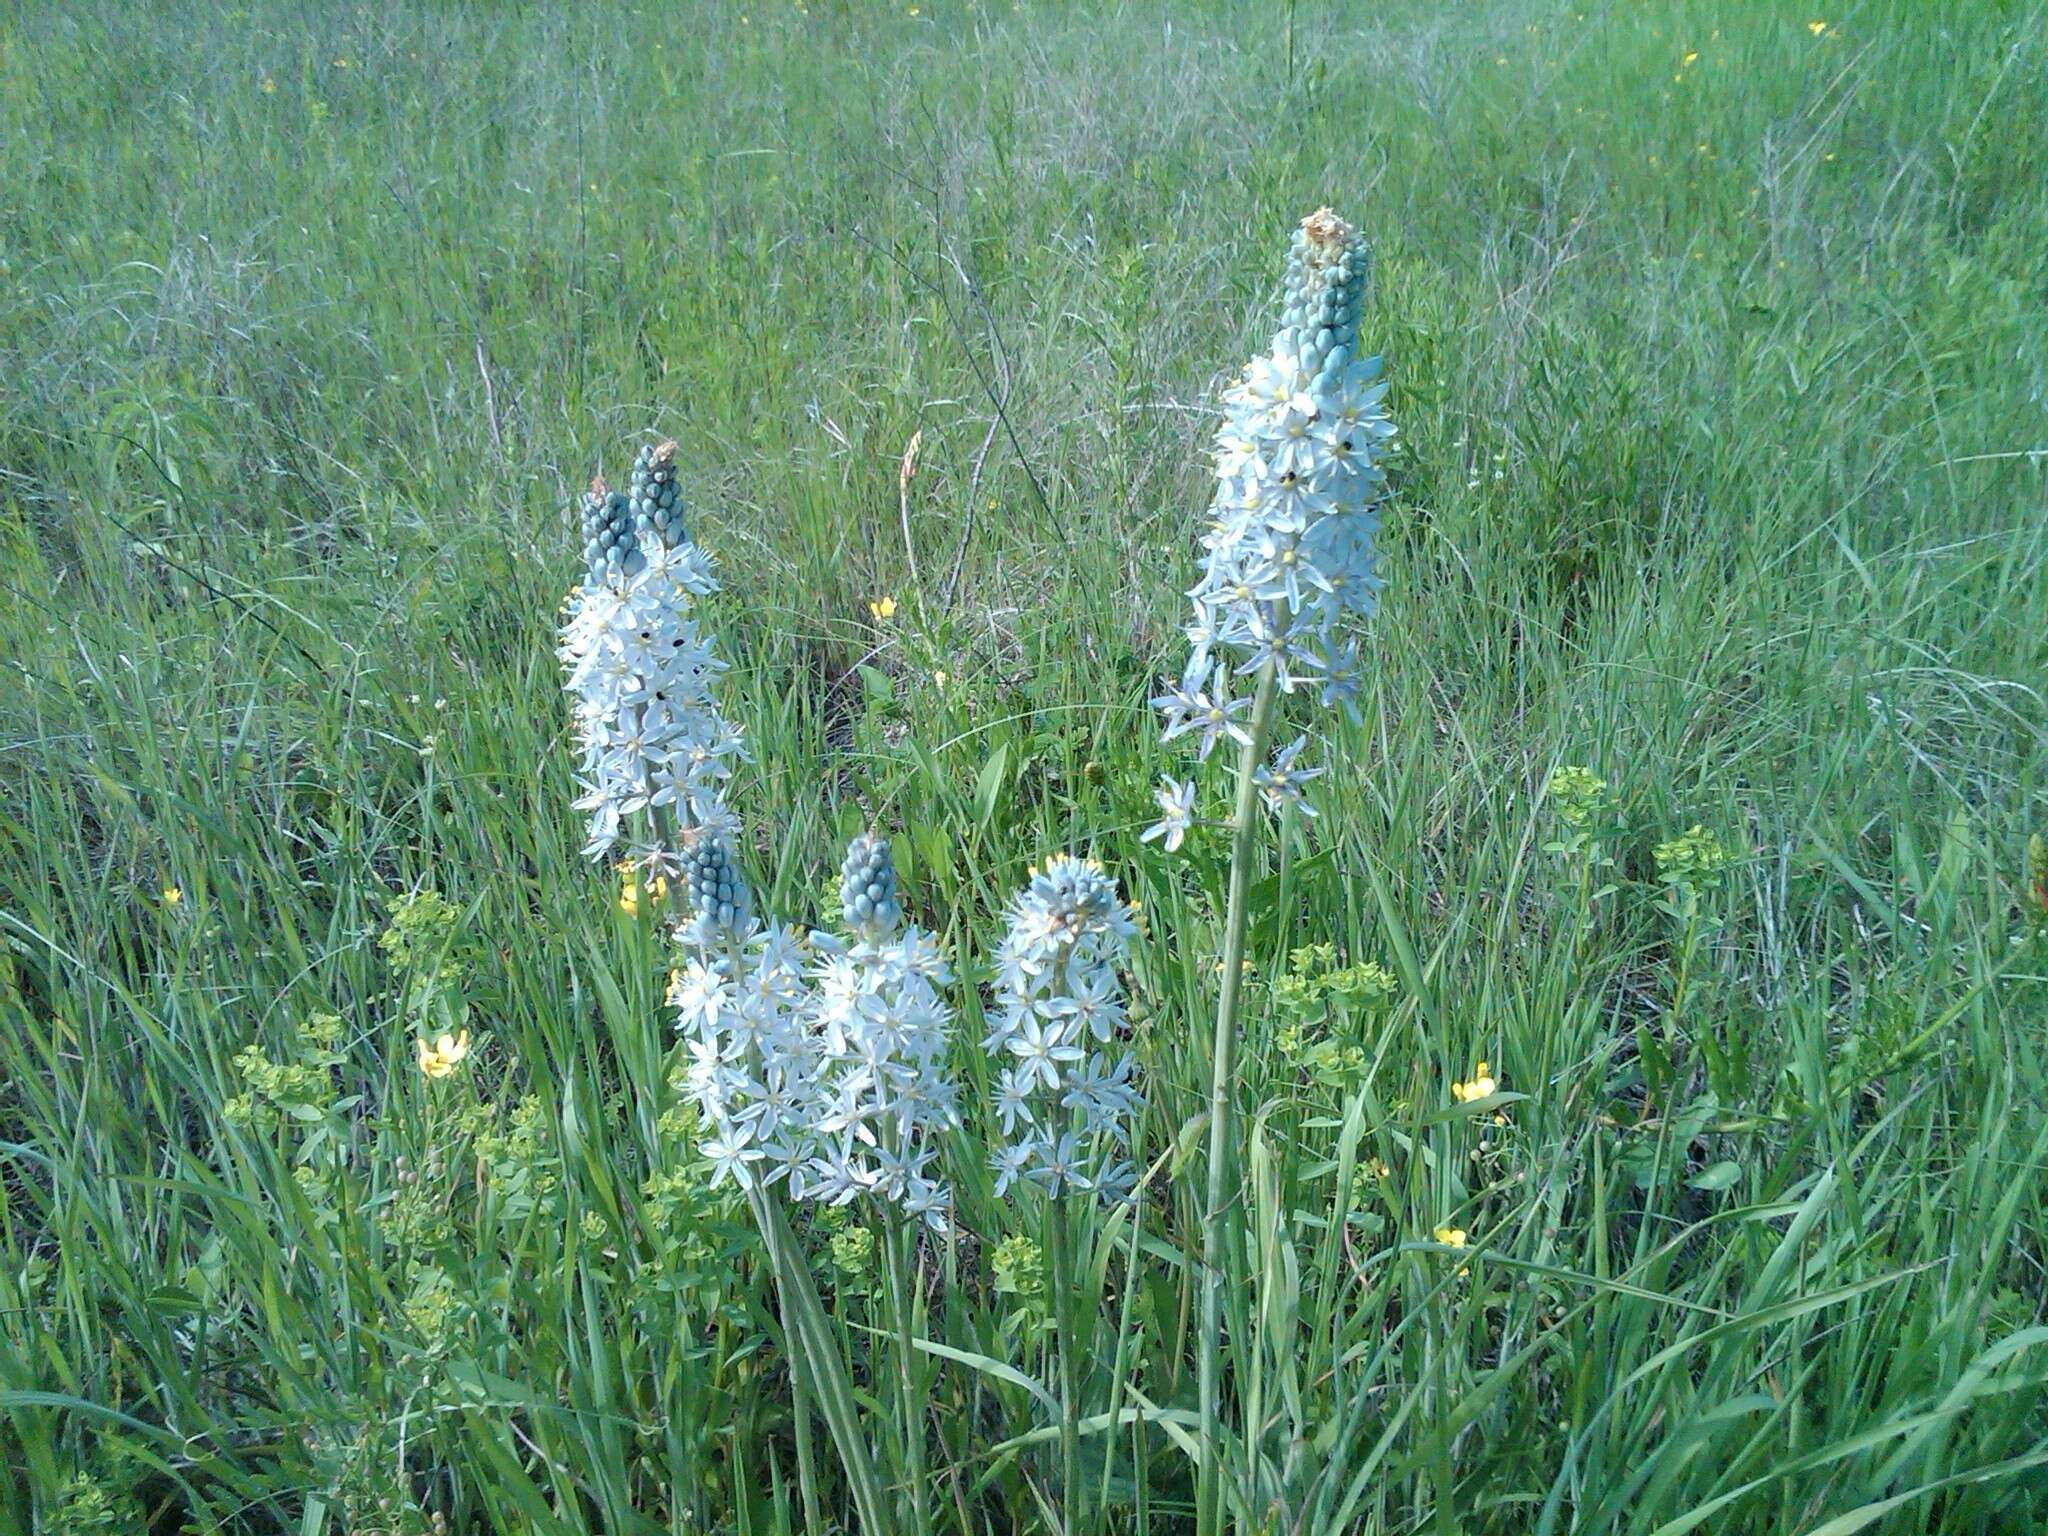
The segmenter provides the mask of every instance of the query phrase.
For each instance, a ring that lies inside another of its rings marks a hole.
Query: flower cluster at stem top
[[[743,749],[739,732],[719,711],[712,686],[723,666],[689,613],[696,599],[717,589],[706,556],[686,538],[674,486],[673,443],[642,449],[629,498],[596,481],[584,502],[586,577],[571,596],[557,651],[567,674],[581,754],[577,808],[587,814],[586,857],[601,858],[621,840],[628,817],[654,809],[673,816],[684,831],[731,837],[738,828],[723,799],[723,787]],[[664,850],[651,842],[644,852],[658,856]]]
[[[1003,1063],[993,1083],[995,1115],[1004,1140],[992,1157],[998,1196],[1020,1181],[1037,1184],[1050,1195],[1092,1190],[1108,1201],[1127,1197],[1136,1183],[1129,1152],[1129,1117],[1143,1102],[1133,1083],[1134,1064],[1130,1054],[1112,1052],[1125,1024],[1123,990],[1117,968],[1135,931],[1135,911],[1118,896],[1114,881],[1093,862],[1057,854],[1009,904],[985,1049]]]
[[[1269,347],[1225,394],[1226,416],[1216,440],[1216,487],[1201,578],[1191,590],[1190,654],[1178,679],[1168,680],[1153,702],[1164,718],[1164,740],[1192,736],[1203,760],[1225,739],[1248,746],[1253,698],[1243,681],[1268,669],[1283,694],[1306,689],[1355,718],[1361,659],[1346,622],[1370,614],[1381,582],[1374,570],[1377,507],[1386,486],[1380,459],[1395,430],[1381,405],[1386,391],[1378,359],[1357,357],[1359,307],[1367,276],[1367,253],[1356,229],[1324,208],[1302,222],[1290,251],[1281,324]],[[1307,739],[1299,737],[1259,768],[1259,790],[1270,808],[1303,804],[1302,787],[1316,771],[1298,764]],[[1188,824],[1191,796],[1168,780],[1159,797],[1165,815],[1158,832],[1174,847]]]

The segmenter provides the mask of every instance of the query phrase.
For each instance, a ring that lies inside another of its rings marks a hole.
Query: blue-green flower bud
[[[629,479],[629,507],[638,533],[654,533],[666,547],[673,548],[684,542],[681,499],[674,468],[675,443],[666,440],[657,444],[643,445],[636,457]]]
[[[840,890],[843,913],[848,926],[863,936],[878,937],[895,929],[903,919],[897,892],[897,879],[890,846],[885,839],[864,833],[851,841],[843,863]]]
[[[1355,328],[1368,272],[1367,253],[1357,230],[1326,208],[1307,217],[1295,235],[1286,270],[1281,341],[1289,342],[1298,352],[1301,369],[1312,375],[1325,372],[1327,355],[1334,346],[1349,344],[1355,337]]]
[[[683,877],[691,909],[707,940],[714,933],[737,933],[745,928],[750,911],[749,894],[723,840],[715,837],[702,837],[685,855]]]
[[[608,488],[601,477],[593,480],[580,505],[580,528],[588,577],[593,583],[602,581],[625,561],[621,548],[632,549],[631,515],[627,497]]]

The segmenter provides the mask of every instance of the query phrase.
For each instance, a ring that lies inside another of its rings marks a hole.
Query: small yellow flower
[[[417,1043],[419,1070],[430,1080],[443,1079],[451,1075],[465,1058],[469,1050],[470,1036],[465,1029],[458,1035],[443,1033],[431,1042],[422,1037]]]
[[[1817,37],[1826,32],[1827,24],[1824,20],[1814,20],[1807,23],[1807,28],[1810,34]]]
[[[266,76],[261,80],[259,88],[263,94],[275,94],[277,88],[274,79]]]
[[[878,621],[885,622],[893,618],[897,610],[897,603],[893,596],[885,595],[868,603],[868,609],[872,617]]]
[[[1687,51],[1683,56],[1681,62],[1681,68],[1689,67],[1695,62],[1698,57],[1697,51]]]
[[[1455,1248],[1465,1248],[1468,1244],[1468,1234],[1465,1229],[1452,1227],[1446,1225],[1437,1227],[1432,1234],[1436,1243]]]
[[[174,907],[182,901],[182,889],[175,885],[170,885],[163,888],[161,892],[161,898],[165,906]]]
[[[1392,1171],[1389,1165],[1382,1159],[1375,1157],[1368,1160],[1365,1165],[1371,1177],[1384,1180],[1391,1176]]]
[[[945,670],[941,669],[934,672],[933,679],[936,686],[942,689],[947,685],[948,675]]]
[[[1457,1103],[1467,1103],[1486,1098],[1498,1090],[1498,1082],[1489,1072],[1489,1064],[1483,1060],[1476,1062],[1472,1079],[1468,1081],[1454,1081],[1451,1085],[1451,1095]]]
[[[640,909],[640,900],[643,892],[656,904],[665,899],[669,884],[664,876],[655,875],[643,885],[630,871],[622,875],[622,885],[618,903],[620,910],[629,916],[637,916]]]

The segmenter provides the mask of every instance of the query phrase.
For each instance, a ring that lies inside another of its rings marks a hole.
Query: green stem
[[[790,1364],[791,1408],[801,1494],[808,1536],[818,1536],[824,1529],[811,1421],[813,1406],[805,1371],[799,1365],[809,1352],[801,1335],[797,1299],[782,1269],[788,1258],[779,1237],[787,1230],[767,1189],[750,1190],[750,1203],[774,1272],[779,1314]],[[650,812],[660,847],[673,848],[671,823],[661,807],[651,807]],[[725,954],[731,977],[739,978],[743,961],[736,945],[728,939]],[[674,904],[679,894],[671,888],[667,899]],[[646,906],[653,909],[651,891]],[[771,1211],[779,1218],[771,1223]]]
[[[837,1449],[862,1531],[891,1529],[882,1491],[860,1424],[857,1401],[834,1335],[787,1222],[773,1194],[756,1186],[748,1192],[749,1204],[764,1241],[786,1311],[797,1329],[792,1348],[793,1375],[799,1367],[816,1393],[816,1401]]]
[[[891,1285],[892,1319],[899,1359],[898,1376],[900,1431],[904,1447],[913,1529],[922,1535],[930,1530],[926,1480],[924,1422],[915,1380],[912,1335],[914,1292],[912,1283],[916,1236],[915,1227],[894,1213],[888,1214],[886,1238]]]
[[[1137,1289],[1134,1278],[1139,1273],[1139,1240],[1142,1229],[1144,1182],[1141,1178],[1129,1204],[1130,1239],[1124,1262],[1122,1303],[1113,1366],[1109,1380],[1108,1425],[1103,1436],[1104,1454],[1095,1503],[1096,1520],[1092,1529],[1098,1534],[1107,1529],[1111,1477],[1119,1443],[1116,1427],[1122,1406],[1129,1340],[1132,1335]],[[1146,1529],[1141,1519],[1137,1529]]]
[[[1219,1378],[1223,1265],[1225,1261],[1224,1223],[1233,1152],[1231,1119],[1234,1051],[1238,1028],[1257,798],[1253,775],[1263,760],[1274,714],[1276,679],[1271,661],[1260,668],[1248,741],[1242,749],[1232,824],[1230,872],[1219,997],[1212,1051],[1208,1175],[1203,1234],[1202,1324],[1199,1339],[1199,1396],[1202,1434],[1196,1525],[1201,1536],[1218,1536],[1222,1528],[1222,1437]]]
[[[821,1536],[825,1529],[819,1497],[809,1391],[804,1380],[804,1373],[796,1368],[796,1352],[800,1346],[789,1295],[777,1277],[778,1306],[783,1329],[785,1350],[789,1352],[791,1367],[792,1415],[801,1494],[807,1536]]]
[[[1057,1196],[1048,1196],[1045,1213],[1050,1296],[1059,1383],[1062,1511],[1065,1531],[1072,1534],[1082,1528],[1078,1510],[1084,1494],[1079,1473],[1079,1444],[1072,1348],[1067,1303],[1071,1295],[1081,1289],[1081,1276],[1069,1276],[1065,1211]]]

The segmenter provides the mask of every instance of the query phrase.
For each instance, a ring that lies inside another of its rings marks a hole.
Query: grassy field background
[[[2048,1003],[2024,843],[2048,822],[2048,55],[2039,5],[1538,3],[1221,5],[145,6],[10,7],[0,42],[0,1532],[760,1532],[802,1529],[784,1349],[752,1229],[704,1180],[673,1110],[659,940],[581,860],[553,630],[575,567],[572,496],[654,433],[676,438],[693,529],[727,585],[707,610],[754,755],[734,789],[763,906],[796,919],[821,910],[843,838],[871,820],[893,834],[914,909],[973,969],[1027,863],[1062,847],[1097,854],[1149,914],[1132,975],[1148,1195],[1133,1216],[1089,1220],[1078,1275],[1047,1282],[1034,1216],[962,1174],[960,1238],[928,1247],[918,1372],[933,1522],[949,1531],[1184,1529],[1192,1480],[1168,1412],[1191,1404],[1200,1136],[1224,846],[1203,833],[1174,861],[1137,842],[1166,767],[1144,699],[1178,660],[1220,385],[1268,334],[1288,231],[1322,202],[1360,224],[1378,261],[1361,343],[1386,355],[1400,430],[1363,726],[1319,725],[1332,771],[1260,883],[1240,1104],[1250,1132],[1228,1355],[1241,1529],[1280,1532],[2038,1532],[2048,1520]],[[865,1392],[882,1367],[855,1216],[807,1225],[804,1245]],[[1080,1333],[1087,1489],[1077,1497],[1044,1451],[1049,1292]],[[1320,942],[1396,977],[1390,998],[1303,1011],[1289,952]],[[412,1062],[422,1010],[462,1011],[481,1042],[459,1077],[428,1084]],[[1576,836],[1542,793],[1556,766],[1585,765],[1610,786]],[[1696,824],[1732,856],[1725,871],[1675,883],[1653,851]],[[1445,1111],[1480,1058],[1512,1094],[1502,1122]],[[973,1082],[980,1020],[965,995],[955,1058]]]

